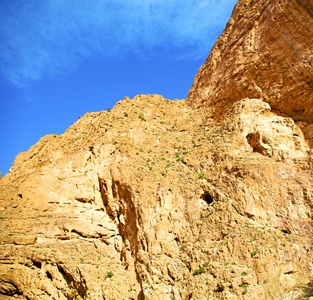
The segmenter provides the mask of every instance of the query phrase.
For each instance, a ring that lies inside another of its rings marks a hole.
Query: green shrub
[[[143,121],[146,121],[145,116],[144,118],[143,114],[139,114],[139,118]]]
[[[114,275],[112,271],[108,271],[106,274],[106,278],[110,278],[114,276],[112,275]]]
[[[249,275],[249,273],[245,271],[241,273],[241,276],[245,276]]]
[[[203,179],[204,177],[204,173],[199,173],[198,176],[199,179]]]
[[[205,271],[205,270],[202,266],[201,268],[196,270],[193,272],[193,276],[199,275],[206,272]]]
[[[243,284],[239,286],[242,288],[243,288],[243,290],[242,294],[244,295],[248,292],[247,291],[248,284]]]
[[[257,253],[257,251],[253,251],[251,254],[252,257],[256,255]]]

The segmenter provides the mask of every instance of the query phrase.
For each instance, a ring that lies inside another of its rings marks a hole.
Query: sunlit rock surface
[[[312,101],[312,3],[308,1],[245,1],[238,2],[231,19],[196,78],[187,100],[168,100],[158,95],[141,95],[119,101],[112,110],[85,114],[63,134],[45,136],[26,152],[18,155],[9,173],[0,180],[0,299],[212,299],[304,299],[313,295],[312,225],[313,205]]]
[[[309,0],[260,0],[256,1],[248,0],[242,0],[237,3],[232,15],[223,33],[215,44],[206,62],[200,69],[188,94],[188,104],[198,108],[204,107],[208,115],[217,119],[221,118],[237,99],[250,98],[259,98],[269,103],[273,110],[280,115],[291,117],[294,121],[299,122],[312,146],[313,144],[313,11],[313,2]]]

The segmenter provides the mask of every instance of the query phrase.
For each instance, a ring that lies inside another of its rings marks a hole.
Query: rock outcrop
[[[269,93],[266,84],[259,89],[266,70],[260,65],[262,76],[252,72],[252,66],[262,54],[255,45],[263,46],[257,28],[272,29],[268,24],[274,17],[273,13],[280,12],[275,18],[299,15],[304,16],[300,26],[309,27],[311,13],[309,1],[254,1],[242,0],[237,4],[233,16],[205,64],[200,70],[187,100],[169,100],[157,95],[141,95],[119,101],[112,110],[86,114],[61,135],[45,136],[26,152],[18,155],[9,173],[0,179],[0,299],[169,299],[304,299],[313,295],[313,152],[309,144],[308,128],[312,118],[312,95],[303,81],[282,73],[284,85],[276,87],[281,96],[279,101]],[[271,49],[270,53],[272,62],[268,80],[274,71],[280,73],[277,65],[286,63]],[[284,22],[285,38],[292,35],[287,29],[293,30],[293,22]],[[289,104],[305,109],[295,117]],[[253,55],[246,52],[247,36],[251,39]],[[240,89],[239,78],[250,80],[251,84]],[[289,109],[283,111],[277,102],[284,100]],[[301,68],[303,60],[294,66],[295,73]],[[242,66],[237,55],[244,52]],[[296,96],[296,90],[304,93],[306,97]],[[265,34],[264,39],[270,41],[274,38]],[[296,41],[290,45],[302,49]],[[243,72],[241,77],[235,72],[238,68]],[[232,36],[241,29],[240,37]],[[294,100],[287,96],[288,89]]]
[[[313,4],[311,0],[281,0],[277,1],[269,0],[241,0],[236,5],[232,15],[223,33],[215,44],[206,62],[200,69],[188,94],[188,104],[198,108],[204,107],[208,115],[221,120],[233,103],[244,98],[259,98],[269,103],[273,110],[280,115],[290,117],[300,124],[307,138],[313,147]]]
[[[25,299],[163,299],[245,299],[264,299],[281,297],[309,283],[313,276],[312,253],[312,209],[313,205],[312,156],[300,130],[291,119],[278,116],[271,112],[268,104],[260,100],[246,99],[234,104],[222,123],[218,124],[186,105],[184,100],[170,101],[156,95],[137,97],[120,101],[110,112],[88,113],[60,136],[52,135],[44,137],[26,153],[20,153],[11,170],[0,182],[1,199],[0,294]]]

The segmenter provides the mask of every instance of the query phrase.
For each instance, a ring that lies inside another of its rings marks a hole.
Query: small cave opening
[[[259,153],[262,155],[268,156],[270,157],[272,156],[272,152],[270,144],[269,146],[269,141],[258,132],[254,132],[256,133],[249,133],[246,137],[247,141],[252,148],[254,153],[255,152]]]
[[[260,134],[258,133],[249,133],[246,137],[249,144],[253,149],[253,152],[259,152],[260,154]]]
[[[209,206],[212,202],[213,203],[214,200],[210,193],[206,192],[201,196],[202,201],[203,199]]]
[[[33,261],[32,260],[33,265],[39,269],[41,269],[42,265],[41,262]]]

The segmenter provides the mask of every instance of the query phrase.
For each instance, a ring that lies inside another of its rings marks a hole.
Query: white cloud
[[[185,58],[194,59],[208,55],[208,51],[227,22],[236,0],[188,0],[182,1],[174,0],[46,0],[1,0],[0,5],[0,70],[2,78],[16,85],[21,86],[32,80],[39,80],[44,76],[56,76],[73,71],[82,60],[95,58],[104,60],[126,56],[130,54],[146,59],[153,56],[160,51],[165,52],[174,59]]]

